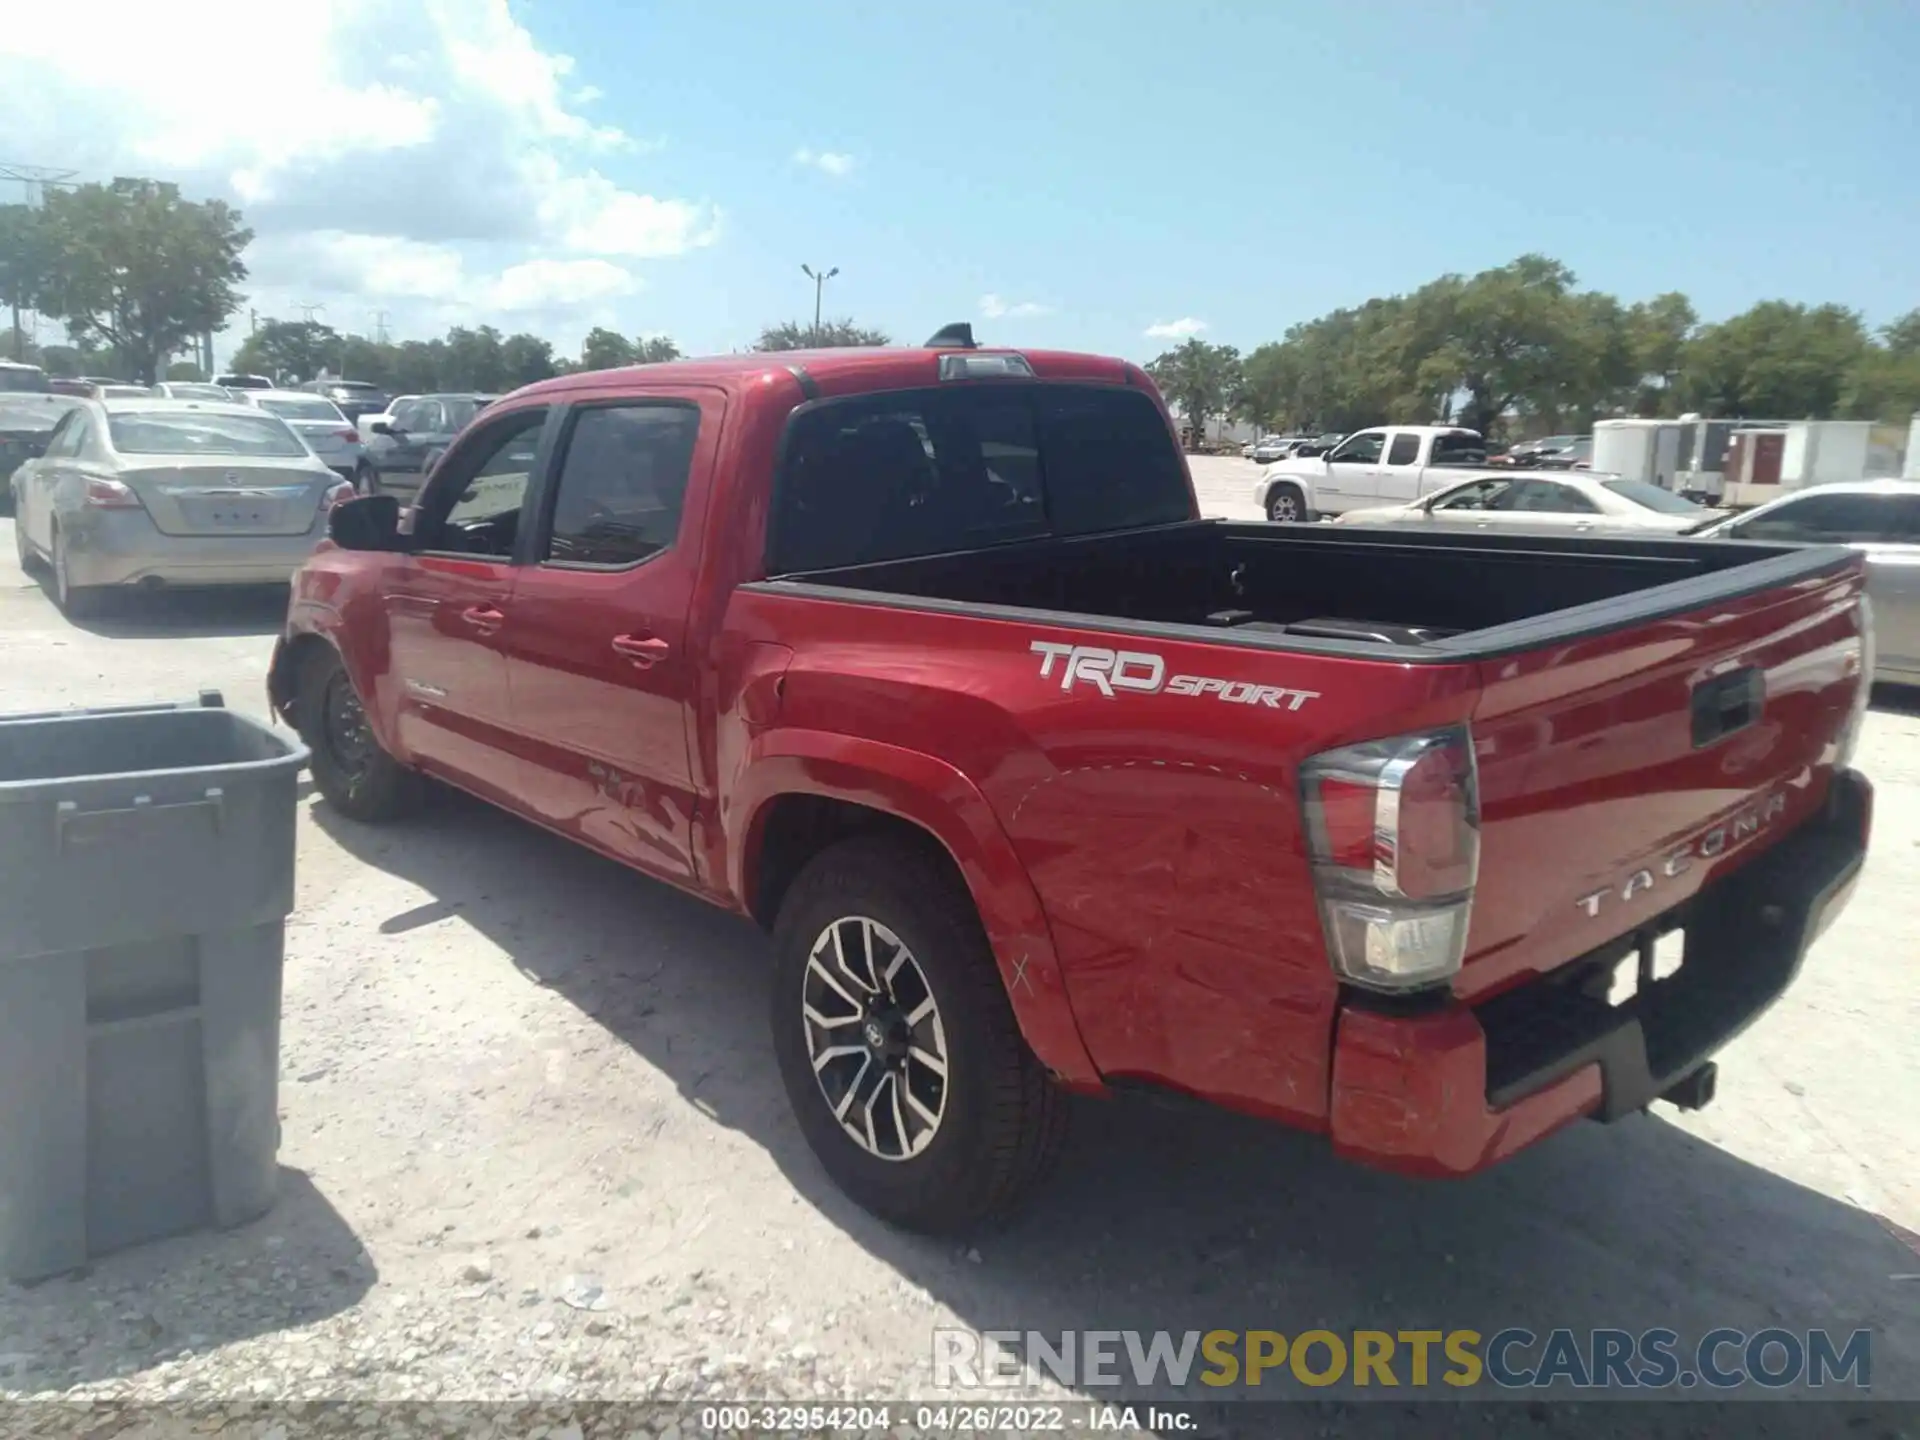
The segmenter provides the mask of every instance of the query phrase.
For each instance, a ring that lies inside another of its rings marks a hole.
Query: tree
[[[783,351],[800,349],[886,346],[892,343],[890,335],[878,330],[860,326],[848,317],[824,322],[818,329],[806,322],[790,321],[764,327],[753,348],[759,351]]]
[[[192,382],[204,382],[207,378],[198,365],[191,362],[180,361],[172,363],[167,367],[165,378],[169,381]]]
[[[1881,337],[1888,352],[1896,358],[1904,358],[1920,355],[1920,307],[1884,327],[1881,332]]]
[[[1669,402],[1686,352],[1686,344],[1697,328],[1698,317],[1688,297],[1680,292],[1669,292],[1628,307],[1626,322],[1641,388],[1637,407],[1643,413],[1676,414]]]
[[[1770,300],[1717,325],[1705,326],[1686,344],[1680,387],[1687,408],[1734,418],[1829,418],[1836,412],[1854,369],[1868,356],[1869,342],[1858,314],[1831,303],[1815,307]]]
[[[616,368],[634,363],[633,345],[622,335],[602,327],[595,327],[586,335],[581,352],[581,367],[586,370],[594,370]]]
[[[529,333],[517,333],[506,338],[501,345],[501,357],[506,387],[513,388],[550,378],[556,373],[551,343]]]
[[[45,262],[35,304],[41,312],[62,320],[75,340],[97,340],[113,346],[138,380],[151,383],[162,361],[204,332],[220,328],[241,303],[236,286],[248,273],[239,256],[252,237],[238,213],[221,201],[189,202],[172,183],[118,177],[107,185],[93,184],[48,193],[41,211]]]
[[[1193,337],[1175,350],[1165,352],[1144,367],[1196,437],[1203,437],[1207,419],[1227,413],[1235,404],[1241,387],[1241,363],[1238,350],[1231,346],[1210,344]]]
[[[488,324],[474,329],[455,327],[446,336],[441,382],[449,389],[494,393],[507,388],[507,372],[502,347],[502,338],[497,329]]]
[[[633,345],[633,363],[641,364],[664,363],[682,358],[682,353],[676,343],[664,334],[640,336]]]
[[[309,320],[295,321],[267,319],[238,347],[230,364],[239,373],[264,374],[281,383],[297,383],[315,378],[323,368],[343,366],[342,338],[328,325]]]
[[[0,305],[10,309],[12,329],[12,357],[20,362],[28,359],[27,349],[31,342],[21,325],[21,311],[35,308],[45,271],[45,233],[41,212],[24,204],[0,205]]]

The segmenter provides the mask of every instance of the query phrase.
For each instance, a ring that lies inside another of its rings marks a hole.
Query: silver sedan
[[[365,493],[371,492],[373,475],[358,429],[332,401],[320,395],[298,391],[266,390],[239,390],[232,397],[239,403],[253,406],[286,420],[321,460]]]
[[[1862,552],[1867,564],[1867,591],[1873,607],[1876,648],[1874,679],[1884,683],[1920,685],[1920,482],[1887,479],[1829,484],[1792,491],[1747,512],[1699,530],[1702,538],[1847,545]]]
[[[284,583],[324,536],[329,509],[355,492],[317,457],[283,419],[246,406],[148,399],[80,402],[61,419],[41,456],[17,467],[10,480],[16,515],[15,534],[23,569],[52,566],[56,603],[71,616],[96,610],[122,586],[214,586]]]

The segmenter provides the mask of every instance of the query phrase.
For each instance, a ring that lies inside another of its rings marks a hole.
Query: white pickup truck
[[[1255,498],[1270,521],[1310,520],[1355,509],[1409,503],[1459,478],[1462,466],[1478,466],[1486,463],[1485,441],[1479,433],[1461,428],[1430,426],[1387,426],[1353,432],[1324,456],[1284,459],[1264,469],[1255,489]]]

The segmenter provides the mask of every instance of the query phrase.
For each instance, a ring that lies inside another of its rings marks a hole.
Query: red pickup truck
[[[271,703],[311,743],[316,787],[343,815],[370,822],[402,815],[430,775],[763,924],[775,938],[772,1041],[801,1129],[836,1182],[878,1214],[919,1229],[958,1230],[1001,1216],[1041,1177],[1060,1146],[1066,1092],[1149,1084],[1327,1134],[1339,1154],[1420,1175],[1477,1171],[1574,1120],[1710,1099],[1714,1053],[1780,995],[1861,868],[1872,792],[1849,763],[1865,711],[1872,638],[1860,558],[1840,548],[1493,533],[1458,536],[1201,520],[1175,430],[1143,371],[1113,358],[980,349],[956,326],[925,347],[743,355],[558,377],[503,398],[449,449],[411,510],[379,495],[336,507],[329,542],[301,570],[270,674]],[[1680,968],[1656,974],[1654,940],[1684,931]],[[1639,977],[1631,999],[1609,1003],[1620,966]]]

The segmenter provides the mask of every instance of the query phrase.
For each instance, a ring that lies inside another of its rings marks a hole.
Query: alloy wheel
[[[1268,505],[1269,520],[1280,522],[1298,521],[1301,517],[1300,503],[1298,497],[1290,491],[1280,491],[1270,497]]]
[[[361,702],[344,672],[337,672],[329,678],[323,697],[322,710],[322,739],[333,762],[348,780],[355,783],[367,773],[375,752],[374,742]]]
[[[949,1059],[943,1019],[926,975],[906,944],[886,925],[855,914],[835,920],[822,929],[810,950],[802,993],[803,1025],[816,1083],[840,1127],[863,1150],[881,1160],[902,1162],[918,1156],[940,1131],[950,1087]]]

